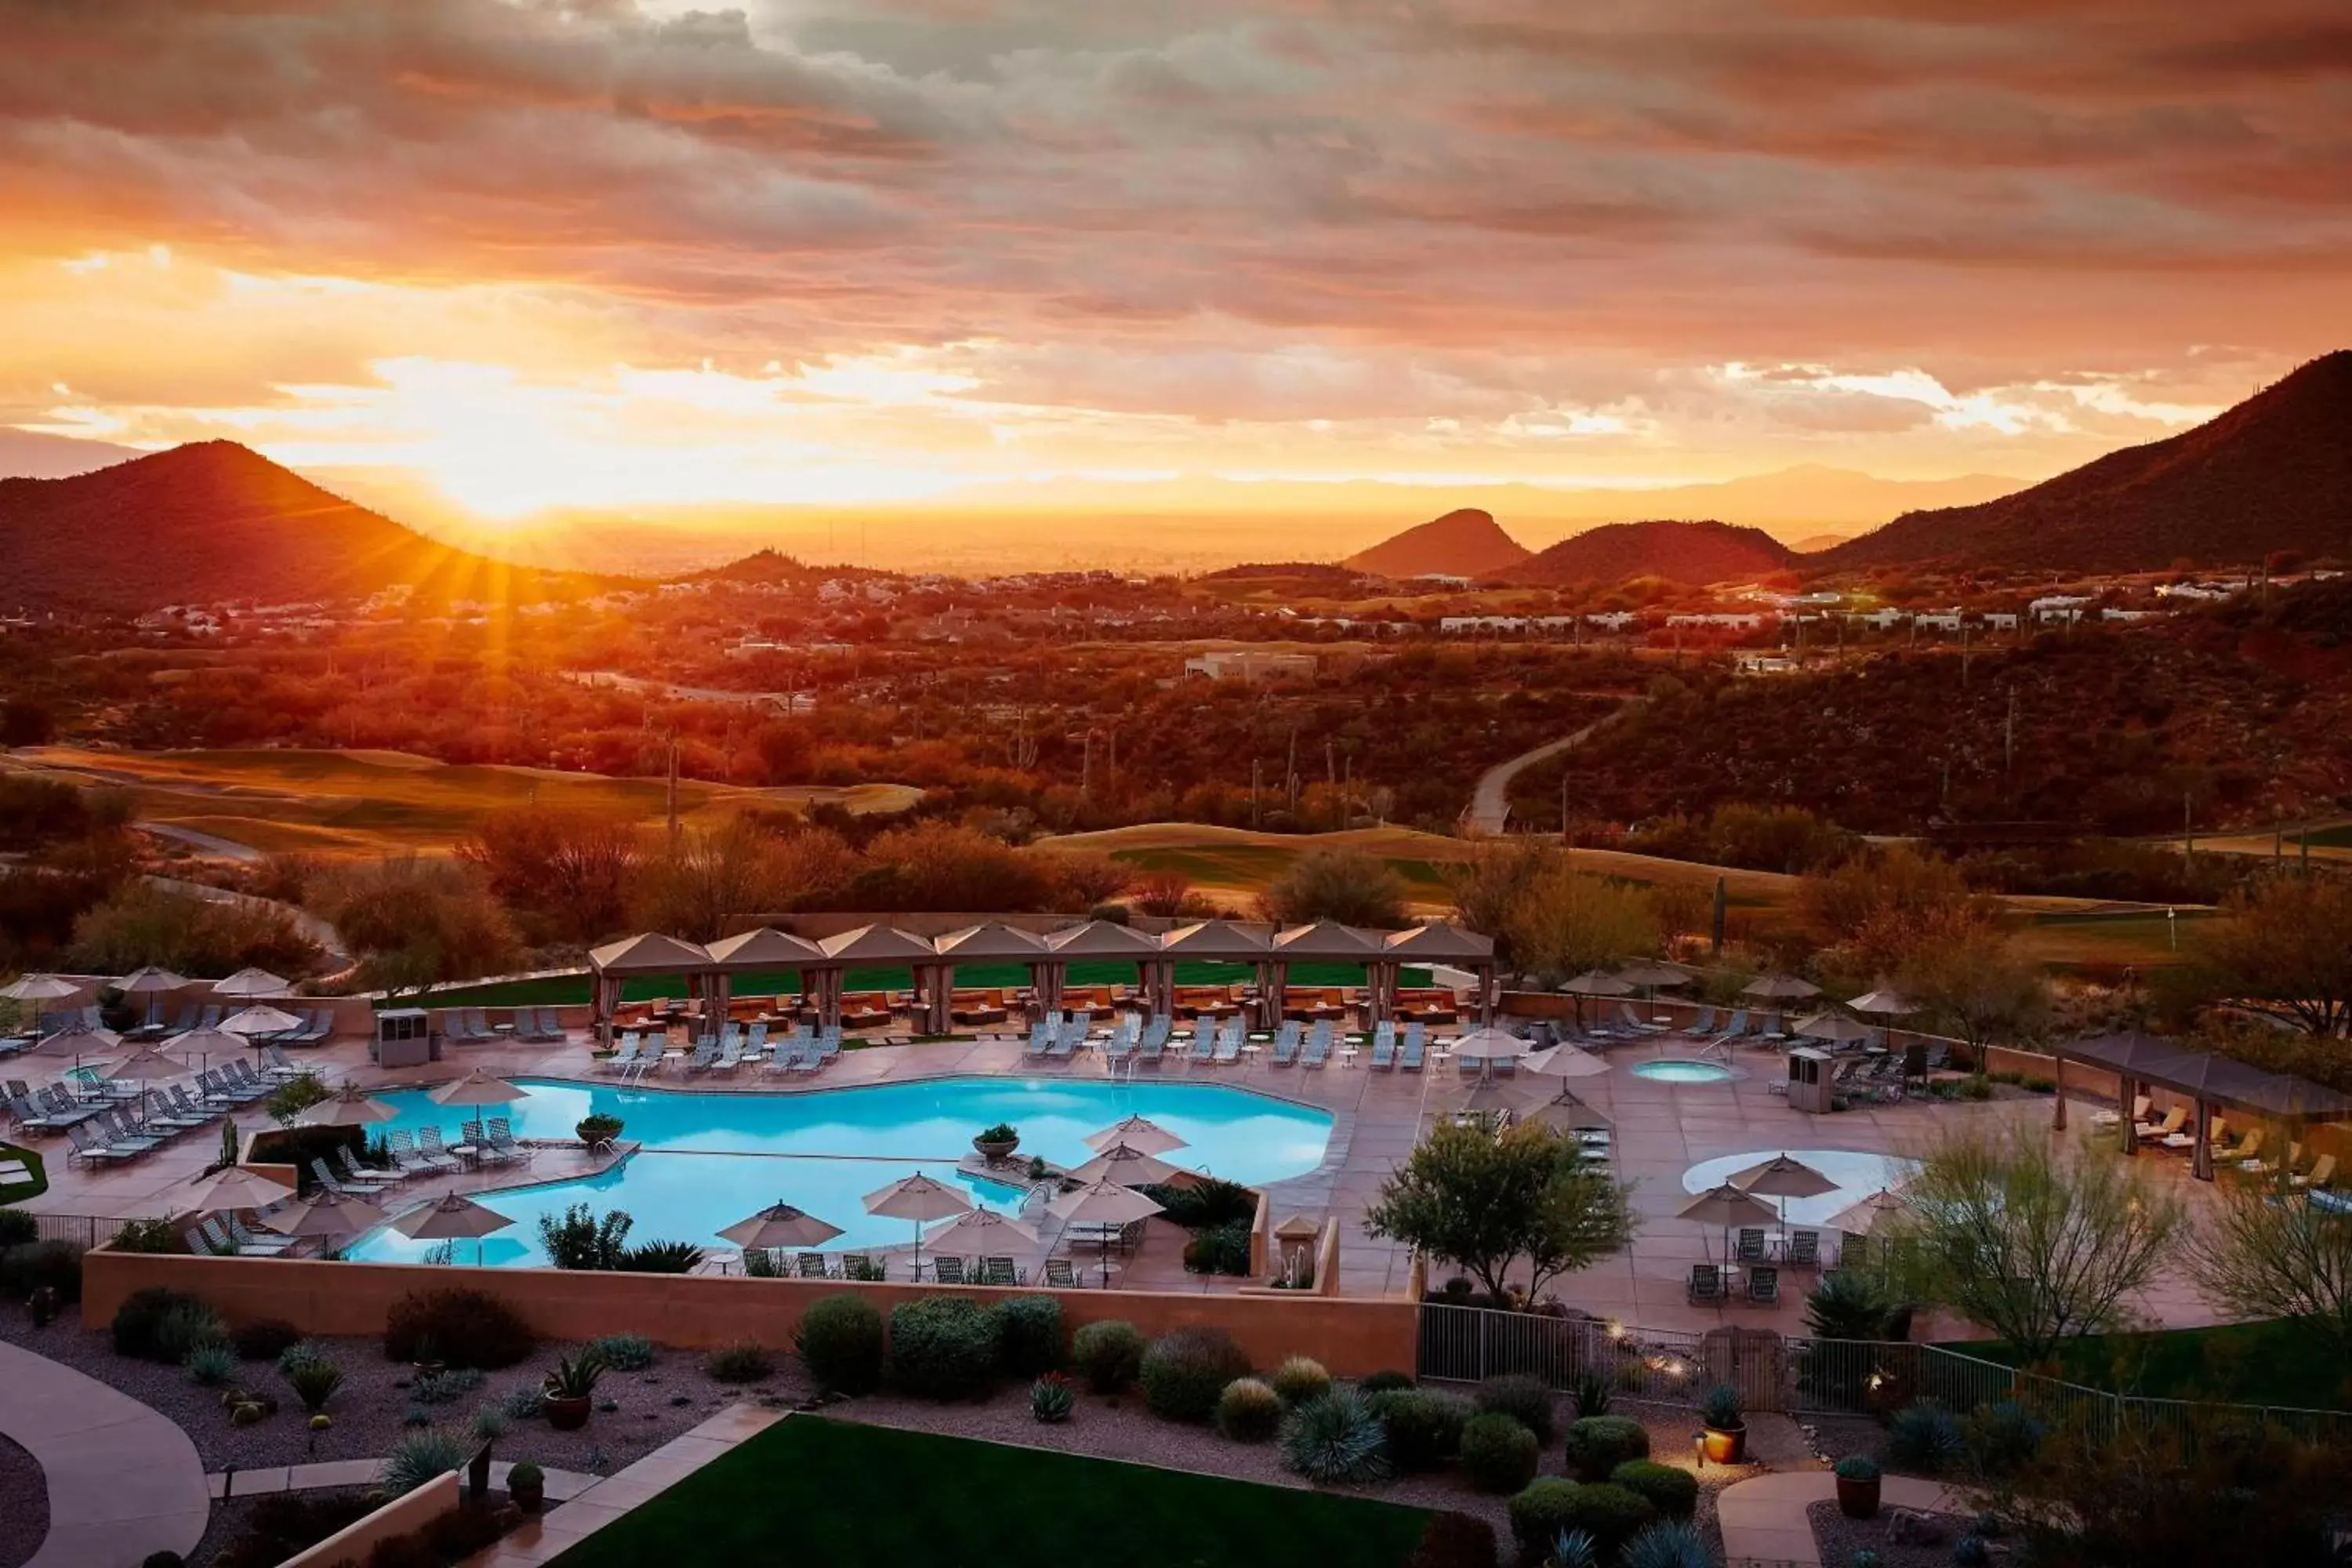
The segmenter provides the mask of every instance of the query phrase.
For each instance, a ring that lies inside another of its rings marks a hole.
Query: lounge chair
[[[1791,1232],[1789,1238],[1785,1260],[1789,1266],[1795,1268],[1818,1268],[1820,1265],[1820,1231],[1812,1229],[1799,1229]]]
[[[1046,1058],[1054,1043],[1053,1025],[1041,1019],[1033,1025],[1024,1049],[1024,1059],[1041,1060]]]
[[[1107,1063],[1116,1065],[1131,1058],[1139,1047],[1140,1021],[1135,1014],[1125,1015],[1103,1048]]]
[[[931,1260],[933,1282],[945,1286],[960,1286],[966,1283],[962,1258],[952,1256],[939,1256]]]
[[[1761,1227],[1741,1227],[1738,1234],[1736,1257],[1739,1261],[1750,1263],[1761,1261],[1765,1256],[1766,1243],[1766,1231]]]
[[[1767,1266],[1757,1266],[1749,1268],[1748,1280],[1747,1300],[1753,1304],[1778,1306],[1780,1299],[1779,1272],[1777,1268]]]
[[[2264,1128],[2257,1126],[2234,1146],[2224,1152],[2217,1151],[2216,1158],[2225,1163],[2235,1164],[2239,1169],[2252,1171],[2260,1168],[2260,1155],[2266,1140]]]
[[[485,1127],[487,1134],[487,1147],[495,1160],[501,1163],[528,1163],[531,1156],[531,1151],[518,1141],[513,1134],[510,1119],[504,1117],[488,1118]]]
[[[195,1029],[198,1014],[197,1004],[184,1004],[167,1034],[172,1035],[186,1034]]]
[[[1721,1272],[1717,1265],[1709,1262],[1692,1265],[1687,1289],[1687,1300],[1694,1304],[1723,1301],[1725,1293]]]
[[[224,1016],[224,1006],[217,1005],[206,1005],[202,1007],[195,1028],[207,1030],[215,1028],[221,1021]]]
[[[293,1237],[258,1235],[243,1226],[233,1216],[207,1215],[198,1226],[216,1252],[225,1255],[278,1256],[286,1252],[298,1244]]]
[[[826,1255],[813,1251],[802,1251],[796,1257],[797,1273],[800,1278],[821,1279],[832,1278]]]
[[[1400,1050],[1399,1069],[1408,1072],[1423,1072],[1425,1063],[1425,1030],[1422,1020],[1414,1019],[1407,1023]]]
[[[1309,1069],[1319,1069],[1326,1067],[1333,1043],[1333,1032],[1328,1019],[1318,1019],[1308,1036],[1301,1058],[1301,1066]]]
[[[746,1031],[743,1058],[748,1061],[763,1061],[769,1058],[770,1026],[764,1020],[751,1023]]]
[[[88,1125],[77,1122],[67,1127],[66,1131],[71,1145],[68,1157],[68,1165],[78,1159],[87,1165],[103,1163],[114,1163],[130,1157],[129,1152],[119,1152],[112,1148],[110,1140],[101,1137]]]
[[[1396,1035],[1394,1021],[1381,1020],[1376,1027],[1371,1044],[1369,1064],[1371,1068],[1381,1070],[1392,1070],[1395,1064]]]
[[[1301,1044],[1302,1029],[1297,1020],[1285,1020],[1276,1032],[1271,1053],[1272,1065],[1279,1067],[1292,1066],[1297,1062]]]
[[[313,1156],[310,1162],[310,1170],[320,1187],[340,1197],[369,1197],[382,1190],[383,1184],[345,1183],[330,1171],[323,1157]]]
[[[2186,1107],[2176,1105],[2169,1110],[2160,1122],[2154,1124],[2136,1123],[2138,1139],[2142,1142],[2156,1142],[2179,1134],[2189,1120],[2189,1111]]]
[[[417,1140],[420,1152],[427,1157],[437,1156],[442,1159],[454,1161],[457,1159],[443,1143],[440,1129],[436,1126],[427,1126],[418,1130]]]
[[[176,1114],[206,1121],[214,1120],[218,1113],[213,1109],[192,1099],[184,1085],[174,1084],[165,1091]]]
[[[624,1031],[616,1049],[599,1062],[599,1070],[611,1072],[626,1072],[639,1066],[640,1037],[635,1031]]]
[[[179,1110],[162,1090],[151,1090],[147,1098],[145,1119],[149,1127],[159,1127],[174,1133],[205,1125],[211,1119],[198,1110],[194,1114]]]
[[[423,1149],[409,1131],[400,1130],[391,1133],[387,1140],[387,1149],[395,1167],[406,1173],[447,1173],[460,1169],[460,1162],[436,1149]]]
[[[387,1188],[404,1179],[404,1173],[395,1170],[389,1171],[360,1165],[347,1144],[338,1144],[331,1152],[331,1162],[341,1178],[346,1184],[364,1189]]]
[[[1049,1258],[1044,1261],[1044,1284],[1050,1289],[1076,1289],[1078,1284],[1071,1259],[1065,1258]]]
[[[1213,1062],[1215,1055],[1215,1022],[1212,1016],[1204,1014],[1196,1018],[1192,1038],[1186,1060],[1194,1065],[1205,1065]]]
[[[995,1287],[1012,1287],[1025,1284],[1026,1280],[1010,1256],[991,1256],[981,1258],[981,1284]]]
[[[165,1139],[140,1131],[120,1112],[110,1109],[102,1111],[90,1124],[98,1135],[107,1139],[111,1149],[132,1157],[149,1152],[163,1146]]]
[[[2114,1129],[2119,1126],[2124,1118],[2122,1112],[2116,1110],[2100,1110],[2092,1115],[2091,1123],[2094,1128]],[[2152,1107],[2152,1101],[2149,1096],[2143,1094],[2135,1097],[2131,1110],[2131,1120],[2137,1124],[2146,1121]]]
[[[884,1282],[887,1278],[886,1270],[866,1253],[849,1253],[843,1255],[841,1278],[847,1280],[865,1282]]]
[[[1745,1007],[1735,1010],[1721,1031],[1715,1035],[1713,1043],[1718,1045],[1727,1045],[1746,1036],[1749,1028],[1749,1013]]]
[[[1226,1021],[1218,1031],[1213,1061],[1219,1065],[1230,1065],[1238,1062],[1244,1037],[1244,1026],[1240,1017],[1236,1016]]]
[[[1703,1007],[1693,1021],[1678,1032],[1693,1037],[1710,1036],[1715,1032],[1717,1010],[1713,1005]]]
[[[1172,1020],[1168,1015],[1155,1015],[1145,1029],[1138,1048],[1139,1065],[1157,1067],[1162,1063],[1167,1044],[1172,1034]]]
[[[1618,1015],[1618,1026],[1635,1035],[1652,1035],[1667,1032],[1667,1026],[1656,1024],[1640,1016],[1631,1002],[1620,1002]]]
[[[2292,1186],[2316,1190],[2331,1186],[2336,1169],[2338,1157],[2331,1152],[2324,1152],[2317,1157],[2308,1173],[2300,1174],[2290,1173],[2288,1179]]]

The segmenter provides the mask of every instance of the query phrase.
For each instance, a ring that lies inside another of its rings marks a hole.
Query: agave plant
[[[1612,1394],[1609,1380],[1597,1371],[1588,1368],[1578,1376],[1572,1394],[1577,1417],[1581,1418],[1609,1415]]]
[[[470,1458],[470,1447],[457,1435],[434,1427],[404,1435],[385,1461],[379,1481],[386,1492],[397,1498],[448,1472],[463,1468]]]
[[[593,1351],[583,1351],[577,1358],[559,1358],[555,1370],[546,1375],[542,1388],[549,1396],[559,1399],[583,1399],[591,1397],[605,1365]]]
[[[287,1381],[306,1410],[315,1414],[321,1411],[344,1381],[344,1372],[331,1361],[319,1359],[298,1363],[287,1375]]]
[[[1385,1453],[1385,1429],[1360,1394],[1351,1389],[1339,1389],[1303,1403],[1292,1412],[1282,1431],[1281,1448],[1286,1467],[1318,1484],[1358,1485],[1386,1480],[1390,1470]]]
[[[1627,1541],[1618,1558],[1620,1568],[1712,1568],[1713,1561],[1705,1539],[1696,1524],[1688,1521],[1662,1521],[1650,1524]]]
[[[1067,1379],[1055,1373],[1047,1373],[1034,1382],[1032,1389],[1032,1407],[1034,1419],[1041,1424],[1059,1424],[1067,1420],[1075,1405],[1075,1392]]]
[[[1594,1537],[1587,1531],[1580,1530],[1562,1530],[1555,1537],[1544,1568],[1601,1568],[1598,1546]]]

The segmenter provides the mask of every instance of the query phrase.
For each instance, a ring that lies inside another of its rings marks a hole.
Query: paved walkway
[[[1773,1472],[1729,1487],[1717,1499],[1717,1514],[1722,1531],[1727,1568],[1821,1568],[1822,1562],[1807,1510],[1813,1503],[1835,1498],[1835,1478],[1832,1471],[1822,1468]],[[1965,1495],[1929,1480],[1888,1476],[1882,1480],[1881,1510],[1901,1508],[1931,1512],[1969,1512]]]
[[[69,1368],[14,1345],[0,1342],[0,1432],[27,1450],[45,1470],[50,1510],[49,1532],[27,1568],[133,1568],[156,1551],[192,1553],[205,1531],[210,1510],[202,1463],[191,1440],[178,1426],[151,1408]]]
[[[371,1487],[376,1484],[387,1461],[381,1458],[358,1458],[209,1473],[205,1477],[208,1496],[215,1500],[227,1496],[245,1498],[282,1492]],[[548,1500],[566,1502],[598,1482],[597,1476],[549,1468],[544,1469],[544,1492]],[[513,1462],[494,1460],[489,1469],[493,1487],[503,1489]]]
[[[1472,800],[1459,819],[1465,830],[1494,837],[1504,833],[1509,814],[1509,784],[1520,772],[1580,743],[1621,711],[1621,708],[1562,738],[1545,743],[1495,765],[1481,774],[1475,787]]]

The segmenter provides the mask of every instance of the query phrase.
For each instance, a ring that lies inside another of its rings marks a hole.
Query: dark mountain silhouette
[[[1708,521],[1652,521],[1602,525],[1564,540],[1501,575],[1510,583],[1533,585],[1558,585],[1584,581],[1612,582],[1637,576],[1652,576],[1680,583],[1707,584],[1757,576],[1785,569],[1797,559],[1788,547],[1759,529]]]
[[[71,478],[0,479],[0,557],[8,563],[0,598],[76,610],[135,613],[172,605],[230,601],[278,603],[363,595],[396,583],[413,584],[424,597],[505,598],[544,596],[550,574],[496,562],[442,544],[342,499],[236,443],[215,441],[187,445]]]
[[[2183,558],[2204,565],[2257,564],[2273,552],[2352,556],[2352,351],[2338,351],[2305,364],[2281,381],[2204,425],[2157,443],[2123,449],[2009,497],[1971,506],[1913,512],[1816,557],[1808,564],[1848,568],[1948,559],[1966,563],[2091,571],[2159,570]]]
[[[1479,577],[1496,575],[1530,559],[1531,552],[1504,531],[1488,511],[1463,508],[1407,530],[1340,563],[1346,568],[1395,579],[1437,574]]]
[[[0,478],[57,479],[80,474],[142,456],[139,449],[102,441],[56,436],[0,426]]]

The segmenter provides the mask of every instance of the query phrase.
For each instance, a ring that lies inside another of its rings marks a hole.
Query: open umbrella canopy
[[[1877,1016],[1895,1016],[1914,1014],[1922,1010],[1920,1005],[1890,988],[1881,987],[1850,1000],[1847,1005],[1857,1012]]]
[[[284,996],[290,989],[290,982],[259,968],[247,967],[215,983],[212,987],[214,994],[233,997]]]
[[[1811,1016],[1792,1026],[1790,1032],[1797,1037],[1848,1042],[1870,1038],[1872,1032],[1869,1027],[1839,1013],[1824,1011]]]
[[[1530,1041],[1496,1027],[1487,1026],[1463,1035],[1452,1044],[1452,1056],[1456,1060],[1483,1061],[1524,1057],[1532,1049]]]
[[[1807,1198],[1835,1191],[1838,1184],[1815,1169],[1784,1153],[1732,1174],[1729,1184],[1759,1197]]]
[[[1185,1146],[1184,1140],[1141,1115],[1131,1114],[1118,1122],[1087,1136],[1084,1141],[1087,1146],[1100,1152],[1120,1145],[1147,1153],[1157,1154]]]
[[[1677,1217],[1716,1226],[1770,1225],[1780,1217],[1772,1207],[1731,1183],[1725,1183],[1696,1195],[1677,1212]]]
[[[842,1229],[789,1205],[780,1202],[718,1232],[720,1237],[748,1250],[817,1247],[843,1234]]]
[[[21,1054],[60,1058],[106,1054],[122,1044],[121,1035],[103,1027],[76,1030],[47,1036]]]
[[[422,1240],[478,1239],[512,1226],[517,1222],[461,1194],[451,1193],[413,1210],[394,1221],[392,1228],[403,1236]]]
[[[866,1195],[863,1201],[868,1212],[880,1216],[923,1222],[943,1218],[970,1210],[973,1205],[961,1191],[919,1172]]]
[[[142,1048],[117,1061],[106,1069],[109,1077],[142,1080],[163,1079],[188,1074],[192,1069],[183,1061],[152,1049]]]
[[[395,1119],[399,1113],[394,1107],[362,1094],[355,1085],[346,1083],[337,1093],[305,1109],[297,1119],[301,1124],[316,1126],[363,1126]]]
[[[509,1103],[530,1096],[530,1090],[477,1068],[462,1078],[434,1089],[428,1097],[436,1103],[446,1106],[474,1106]]]
[[[311,1197],[261,1216],[261,1222],[271,1230],[292,1237],[327,1237],[359,1235],[384,1222],[387,1217],[384,1210],[362,1199],[322,1191]]]
[[[222,1019],[217,1027],[224,1031],[239,1036],[256,1036],[276,1034],[300,1027],[302,1020],[275,1007],[256,1004]]]
[[[153,994],[183,989],[192,982],[170,971],[150,964],[123,976],[115,983],[115,988],[127,995]]]
[[[925,1244],[937,1247],[952,1244],[983,1253],[1002,1253],[1034,1249],[1041,1246],[1041,1237],[1034,1228],[996,1212],[974,1208],[943,1222],[924,1235]]]
[[[245,1049],[248,1044],[245,1037],[228,1033],[215,1026],[192,1030],[171,1037],[168,1042],[172,1048],[184,1055],[200,1054],[226,1054]]]
[[[1541,1100],[1508,1079],[1479,1079],[1452,1095],[1443,1107],[1450,1114],[1479,1113],[1489,1114],[1508,1110],[1516,1114],[1532,1111]]]
[[[1631,994],[1635,986],[1619,977],[1596,970],[1576,976],[1561,987],[1565,994],[1594,997],[1620,997]]]
[[[1643,961],[1617,972],[1616,978],[1629,985],[1646,988],[1671,987],[1690,984],[1695,977],[1689,971],[1680,966],[1661,961]]]
[[[82,990],[79,985],[53,975],[27,973],[0,990],[0,997],[18,1001],[53,1001],[79,995]]]
[[[238,1210],[259,1209],[297,1195],[294,1189],[274,1180],[241,1167],[232,1166],[205,1181],[183,1200],[194,1212],[209,1214]]]
[[[1866,1234],[1882,1220],[1907,1212],[1911,1206],[1907,1201],[1889,1189],[1882,1188],[1832,1216],[1828,1223],[1829,1227],[1849,1234]]]
[[[1761,976],[1743,987],[1742,994],[1763,999],[1801,1000],[1819,995],[1821,987],[1799,977],[1782,974]]]
[[[1534,1074],[1567,1079],[1599,1076],[1611,1071],[1610,1064],[1599,1056],[1570,1044],[1563,1043],[1544,1050],[1528,1055],[1520,1064],[1522,1070]]]
[[[1142,1150],[1124,1145],[1114,1145],[1070,1172],[1071,1178],[1085,1183],[1109,1181],[1125,1186],[1162,1183],[1182,1173],[1179,1168]]]
[[[1066,1223],[1079,1224],[1123,1225],[1161,1212],[1161,1205],[1139,1192],[1109,1182],[1097,1182],[1061,1194],[1049,1202],[1047,1211]]]

